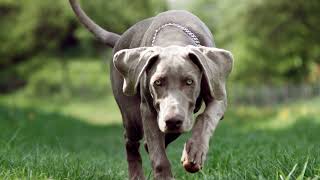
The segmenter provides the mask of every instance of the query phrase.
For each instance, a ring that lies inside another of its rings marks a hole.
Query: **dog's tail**
[[[100,41],[106,45],[112,47],[114,47],[117,41],[119,40],[120,37],[121,36],[115,33],[109,32],[104,29],[98,25],[91,19],[86,15],[86,14],[81,8],[79,4],[78,0],[69,0],[69,1],[74,12],[78,18],[81,23],[91,32],[97,37],[99,41]]]

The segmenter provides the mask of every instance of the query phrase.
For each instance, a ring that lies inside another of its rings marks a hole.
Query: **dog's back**
[[[213,38],[211,32],[207,27],[198,17],[187,11],[181,10],[171,10],[169,11],[163,12],[154,17],[143,20],[137,23],[127,30],[121,37],[117,43],[114,49],[114,53],[122,49],[126,49],[140,47],[144,47],[142,46],[148,47],[152,45],[152,39],[154,35],[155,31],[163,25],[169,23],[175,23],[187,28],[193,32],[199,39],[201,43],[201,45],[205,46],[210,47],[214,46]]]

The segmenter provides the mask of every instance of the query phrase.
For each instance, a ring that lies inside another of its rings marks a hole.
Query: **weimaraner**
[[[215,48],[212,35],[204,23],[194,15],[186,11],[173,10],[161,13],[154,17],[140,21],[129,29],[121,36],[105,30],[92,21],[82,10],[77,0],[69,0],[74,11],[81,23],[103,43],[113,48],[114,55],[111,67],[111,75],[113,94],[121,112],[125,131],[125,142],[129,173],[129,179],[144,179],[141,157],[139,151],[140,140],[144,137],[146,142],[145,147],[149,154],[155,179],[174,179],[165,150],[166,146],[184,132],[192,130],[192,135],[183,148],[181,161],[188,172],[198,172],[203,166],[209,146],[209,141],[219,121],[223,116],[227,105],[226,80],[232,69],[233,59],[231,52],[221,49]],[[200,109],[203,101],[206,109],[193,120],[193,114]]]

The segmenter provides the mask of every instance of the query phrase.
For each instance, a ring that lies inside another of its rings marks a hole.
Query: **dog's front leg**
[[[190,165],[189,168],[185,166],[186,170],[190,172],[195,172],[199,170],[203,165],[208,151],[210,138],[217,126],[220,120],[223,116],[226,108],[226,101],[210,100],[212,101],[206,102],[206,107],[203,113],[199,115],[196,119],[195,125],[192,130],[192,135],[190,139],[185,144],[182,156],[181,161]]]
[[[161,132],[158,126],[157,121],[157,115],[148,108],[147,104],[142,102],[140,108],[141,106],[141,112],[145,136],[148,148],[149,155],[152,165],[153,172],[154,176],[154,179],[161,180],[159,179],[167,180],[174,179],[171,170],[170,163],[166,155],[165,148],[165,134]]]

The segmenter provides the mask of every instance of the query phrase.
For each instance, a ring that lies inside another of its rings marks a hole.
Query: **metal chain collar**
[[[152,39],[151,47],[152,45],[153,47],[156,40],[156,38],[159,32],[160,31],[166,27],[168,26],[172,26],[176,27],[180,29],[184,32],[194,41],[197,46],[200,46],[200,42],[199,40],[194,33],[187,28],[178,24],[174,23],[169,23],[165,24],[161,26],[156,30]]]

